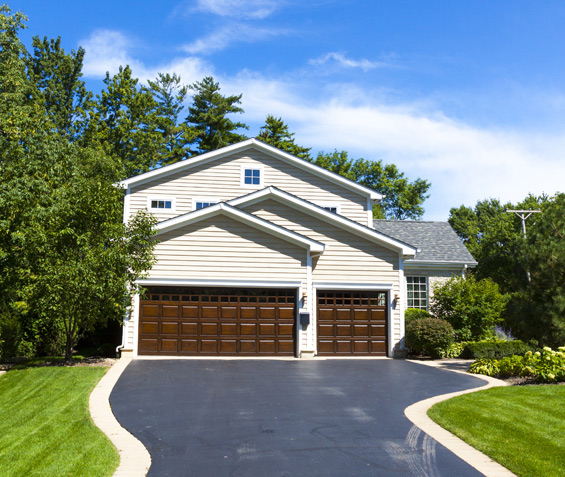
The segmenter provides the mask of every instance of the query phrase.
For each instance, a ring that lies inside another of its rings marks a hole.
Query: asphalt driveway
[[[153,458],[149,476],[375,476],[475,476],[479,473],[413,425],[404,415],[404,409],[412,403],[437,395],[481,386],[484,382],[476,378],[399,360],[134,360],[121,376],[110,397],[113,412],[122,425],[144,443]]]

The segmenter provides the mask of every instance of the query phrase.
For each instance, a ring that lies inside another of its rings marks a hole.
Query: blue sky
[[[177,72],[187,85],[213,74],[225,95],[243,93],[242,104],[246,114],[238,118],[251,126],[248,135],[255,136],[268,113],[284,119],[295,133],[297,143],[317,151],[347,150],[353,158],[378,159],[395,164],[411,179],[422,177],[432,183],[424,220],[447,220],[450,208],[492,197],[517,202],[529,194],[565,192],[565,3],[561,1],[489,0],[438,1],[385,0],[198,0],[151,2],[140,0],[81,2],[30,0],[10,3],[11,8],[22,11],[30,18],[23,38],[29,47],[32,35],[60,37],[66,50],[86,48],[85,79],[92,90],[99,91],[106,71],[115,72],[120,64],[129,64],[141,80],[153,79],[158,72]]]

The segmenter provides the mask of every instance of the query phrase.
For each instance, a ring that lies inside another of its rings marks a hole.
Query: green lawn
[[[500,387],[461,396],[436,404],[427,412],[432,419],[473,446],[489,456],[518,475],[527,476],[565,476],[565,386],[553,385],[544,386],[526,386]]]
[[[0,377],[0,476],[111,476],[119,463],[118,453],[106,436],[92,423],[88,409],[88,398],[95,385],[105,373],[108,368],[96,367],[38,367],[10,371]]]

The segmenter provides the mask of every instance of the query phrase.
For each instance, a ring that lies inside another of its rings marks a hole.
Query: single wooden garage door
[[[140,302],[139,346],[138,353],[142,355],[294,355],[296,290],[256,289],[215,289],[164,287],[150,287]]]
[[[387,348],[387,292],[369,291],[354,292],[346,291],[317,291],[317,327],[318,355],[365,355],[386,356]]]

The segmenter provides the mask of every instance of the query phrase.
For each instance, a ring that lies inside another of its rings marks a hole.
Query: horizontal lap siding
[[[150,278],[172,278],[196,280],[201,279],[234,280],[289,280],[302,282],[306,280],[306,250],[300,247],[222,215],[215,217],[168,232],[161,234],[157,237],[161,242],[156,245],[155,253],[157,260],[150,273]]]
[[[156,214],[160,220],[195,210],[191,199],[198,198],[216,199],[222,201],[229,200],[268,186],[274,186],[308,201],[323,205],[339,205],[341,214],[367,226],[367,201],[365,197],[288,163],[251,149],[249,151],[217,160],[180,172],[156,179],[150,183],[132,188],[130,196],[130,214],[147,207],[147,197],[176,197],[176,208],[174,214],[161,212]],[[264,183],[260,188],[241,187],[241,168],[243,164],[263,165]]]

